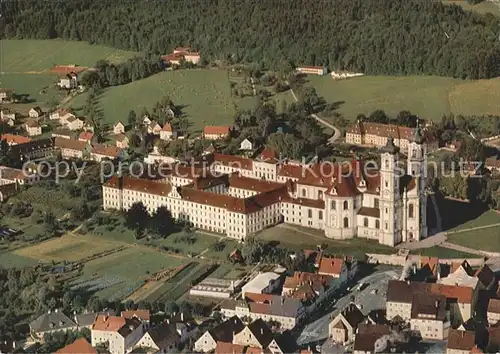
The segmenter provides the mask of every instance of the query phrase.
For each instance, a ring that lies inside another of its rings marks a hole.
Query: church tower
[[[401,209],[402,205],[399,188],[400,177],[400,172],[398,166],[398,161],[399,147],[395,146],[393,138],[389,137],[385,146],[380,149],[381,157],[380,180],[380,219],[381,223],[379,237],[379,243],[390,246],[394,246],[402,241],[401,234]]]
[[[407,174],[413,178],[415,187],[405,191],[404,196],[404,205],[405,227],[403,231],[403,235],[404,241],[417,240],[417,241],[427,237],[427,227],[426,218],[427,206],[426,183],[426,146],[424,137],[418,125],[408,146],[408,155]]]

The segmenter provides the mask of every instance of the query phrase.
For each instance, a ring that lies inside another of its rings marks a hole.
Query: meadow
[[[75,65],[89,67],[93,66],[100,59],[108,60],[112,62],[120,62],[132,57],[137,53],[98,45],[91,45],[85,42],[58,40],[0,40],[0,46],[2,57],[0,71],[3,73],[39,73],[49,69],[56,65]]]
[[[457,244],[479,250],[494,252],[500,252],[500,232],[498,224],[500,224],[500,214],[492,210],[491,210],[484,213],[477,218],[469,221],[448,231],[447,232],[448,241]]]
[[[307,78],[308,84],[316,88],[318,94],[324,97],[328,103],[339,103],[338,112],[343,114],[346,118],[352,121],[361,113],[368,115],[375,110],[380,109],[385,110],[389,115],[394,116],[401,110],[407,110],[422,117],[436,121],[440,120],[443,115],[451,113],[467,115],[500,114],[500,78],[488,80],[467,81],[444,77],[430,76],[389,77],[383,76],[371,76],[361,77],[344,80],[333,80],[329,74],[325,76],[311,76]]]
[[[141,80],[124,85],[105,89],[99,98],[99,108],[103,111],[105,122],[111,124],[119,120],[126,121],[130,110],[135,110],[138,114],[144,106],[150,111],[161,98],[168,95],[175,104],[182,107],[181,111],[190,123],[190,132],[200,132],[205,125],[217,125],[232,124],[235,110],[231,97],[230,87],[227,72],[222,70],[194,70],[184,70],[166,71]],[[74,109],[78,111],[83,107],[87,95],[81,94],[68,104]]]
[[[472,11],[482,14],[490,13],[496,16],[500,16],[500,6],[490,1],[483,1],[478,4],[470,4],[464,0],[442,0],[443,3],[451,5],[452,4],[457,5],[461,7],[465,10]]]

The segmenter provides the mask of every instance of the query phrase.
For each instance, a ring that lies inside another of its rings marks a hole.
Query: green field
[[[412,251],[412,254],[419,254],[423,256],[432,257],[437,257],[441,259],[461,259],[480,258],[480,256],[443,247],[437,246],[433,246],[433,247]]]
[[[307,78],[309,84],[315,87],[318,93],[330,103],[339,102],[339,113],[344,114],[347,119],[354,120],[357,115],[361,113],[368,115],[375,110],[380,109],[385,110],[389,115],[394,116],[401,110],[407,110],[424,118],[435,120],[440,120],[442,115],[450,113],[469,115],[494,114],[500,115],[500,79],[465,81],[451,78],[431,76],[388,77],[382,76],[371,76],[354,78],[346,80],[334,80],[327,75],[322,77],[316,76],[311,76]]]
[[[235,111],[231,96],[230,87],[226,70],[177,70],[163,72],[142,80],[136,81],[129,84],[106,89],[99,98],[99,106],[103,111],[106,122],[111,124],[119,120],[126,121],[130,110],[135,110],[138,114],[144,106],[150,111],[159,100],[166,95],[170,96],[174,104],[183,106],[182,111],[191,124],[190,131],[197,132],[201,131],[205,125],[217,125],[232,124]],[[77,110],[82,108],[86,99],[85,95],[80,95],[70,102],[71,107]]]
[[[176,267],[183,263],[183,260],[169,256],[169,255],[142,247],[131,247],[124,250],[86,263],[83,270],[83,273],[74,283],[87,288],[94,286],[103,288],[96,292],[97,295],[107,299],[123,299],[136,289],[143,285],[144,281],[153,273],[167,268]]]
[[[496,16],[500,16],[500,6],[489,1],[482,1],[481,3],[474,5],[470,4],[465,0],[443,0],[442,2],[445,4],[453,4],[457,5],[461,7],[465,10],[473,11],[482,14],[491,13]]]
[[[454,243],[475,249],[493,252],[500,252],[500,226],[492,226],[499,223],[500,223],[500,215],[494,211],[491,210],[484,213],[479,217],[448,231],[448,241]],[[468,230],[468,229],[480,227],[491,225],[491,227],[481,228],[473,230]]]
[[[92,66],[100,59],[108,60],[112,62],[118,62],[123,61],[135,55],[135,53],[98,45],[91,45],[86,42],[55,40],[0,40],[1,62],[2,66],[0,70],[3,73],[20,73],[41,72],[51,68],[56,65],[65,65]]]
[[[329,239],[324,236],[324,232],[320,230],[294,226],[287,227],[274,227],[266,229],[257,234],[256,238],[263,241],[275,241],[279,242],[279,246],[295,250],[314,249],[319,245],[323,244],[327,245],[326,253],[339,256],[344,255],[358,255],[361,253],[374,253],[391,254],[395,252],[394,248],[382,245],[377,242],[360,238],[355,238],[348,240],[335,240]]]

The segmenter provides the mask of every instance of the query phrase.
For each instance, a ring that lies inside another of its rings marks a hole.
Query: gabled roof
[[[85,132],[81,132],[79,136],[79,140],[91,141],[94,135],[94,133],[89,131],[83,131]]]
[[[97,352],[91,345],[84,337],[82,337],[77,339],[72,343],[60,349],[55,353],[57,354],[97,354]]]
[[[252,333],[260,344],[262,348],[267,348],[273,339],[273,334],[269,328],[263,320],[259,318],[260,319],[257,319],[247,326],[248,328]]]
[[[3,134],[0,136],[0,140],[5,140],[9,143],[20,144],[31,142],[31,140],[30,138],[19,135],[17,135],[6,133],[8,134]]]
[[[173,346],[180,341],[181,338],[179,334],[176,330],[174,325],[171,325],[165,322],[152,328],[147,332],[151,338],[158,347],[162,351],[166,350]]]
[[[390,330],[389,326],[385,325],[380,325],[368,324],[360,323],[358,327],[358,332],[355,337],[354,348],[352,348],[356,351],[369,352],[373,353],[375,348],[375,342],[380,338],[385,335],[390,334]]]
[[[233,342],[233,335],[242,331],[245,326],[237,316],[234,316],[212,329],[209,332],[213,339],[217,342],[219,341],[224,342]]]
[[[39,128],[41,127],[39,123],[36,121],[31,119],[26,121],[25,125],[30,128]]]
[[[204,134],[211,135],[227,135],[230,133],[231,127],[232,126],[205,126],[204,129]]]
[[[112,158],[116,158],[120,155],[121,149],[115,146],[110,145],[108,146],[100,144],[95,144],[92,149],[92,153]]]
[[[295,271],[292,277],[286,277],[283,287],[286,288],[291,288],[293,289],[305,283],[309,283],[316,292],[319,292],[323,288],[327,286],[333,279],[331,275],[322,275],[314,273],[304,272]]]
[[[414,293],[411,310],[411,318],[416,319],[421,317],[421,315],[424,315],[426,319],[442,321],[446,320],[446,297],[443,295],[428,294],[420,293]]]
[[[128,141],[128,137],[124,134],[118,134],[115,136],[115,140],[119,142],[123,142],[126,138]]]
[[[492,298],[489,301],[488,307],[487,311],[490,313],[500,314],[500,299],[496,299]]]
[[[413,300],[413,294],[417,293],[438,294],[442,294],[448,299],[455,299],[460,303],[471,303],[473,295],[473,288],[465,286],[456,286],[432,283],[412,282],[408,283],[404,281],[390,280],[388,285],[387,296],[387,301],[394,302],[411,303]]]
[[[322,257],[321,261],[319,266],[318,273],[323,274],[328,274],[332,275],[334,274],[338,276],[340,275],[342,270],[342,266],[344,265],[344,260],[339,258],[336,258]]]
[[[112,126],[115,127],[119,125],[125,126],[121,121],[118,121]]]
[[[471,351],[475,344],[475,331],[464,331],[451,329],[449,334],[448,339],[447,349],[462,350]]]
[[[217,341],[216,347],[214,353],[217,354],[244,354],[245,352],[245,347],[241,345],[228,342]]]
[[[111,331],[116,332],[122,328],[126,323],[126,319],[122,317],[114,316],[102,315],[98,315],[95,320],[92,326],[92,330],[101,331]]]
[[[170,123],[166,122],[162,128],[162,131],[171,132],[173,132],[173,129]]]
[[[364,321],[366,317],[361,311],[356,304],[355,304],[351,302],[351,303],[344,308],[339,315],[342,315],[347,322],[354,328],[357,328],[358,325]]]
[[[496,279],[495,274],[488,265],[484,264],[475,274],[475,277],[478,278],[479,282],[486,288]]]
[[[139,309],[135,310],[123,311],[121,313],[121,317],[123,317],[127,319],[132,319],[130,318],[136,317],[144,321],[149,321],[150,319],[150,311],[146,309]]]
[[[141,179],[128,176],[123,176],[121,182],[119,176],[113,176],[106,181],[103,185],[107,187],[114,188],[121,188],[140,192],[153,194],[161,196],[166,196],[171,192],[172,186],[168,183],[159,182],[151,180]]]
[[[59,137],[55,137],[55,140],[54,145],[59,148],[66,149],[82,151],[87,147],[88,142],[84,141],[69,139]]]
[[[62,330],[71,328],[76,327],[76,324],[68,317],[60,311],[56,311],[44,314],[39,317],[35,320],[30,323],[30,329],[35,332],[41,332]]]

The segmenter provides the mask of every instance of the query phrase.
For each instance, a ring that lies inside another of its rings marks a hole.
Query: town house
[[[223,139],[229,136],[231,132],[231,126],[205,126],[204,129],[204,139],[211,140],[216,140]]]
[[[29,117],[32,118],[40,118],[43,114],[43,112],[41,108],[37,106],[32,108],[29,111]]]
[[[42,128],[38,122],[30,119],[24,125],[24,127],[28,135],[28,136],[32,137],[33,136],[37,136],[42,134]]]
[[[166,122],[168,123],[165,123],[160,132],[160,138],[161,140],[165,140],[167,141],[172,140],[173,136],[173,129],[170,123]]]
[[[119,121],[115,123],[113,127],[113,133],[116,135],[120,134],[124,134],[125,132],[125,125],[120,121]]]
[[[140,340],[143,334],[143,323],[136,317],[129,319],[122,317],[103,315],[98,315],[95,320],[92,326],[91,331],[92,346],[94,347],[100,344],[108,344],[108,349],[111,354],[122,354],[128,352],[133,345]]]

